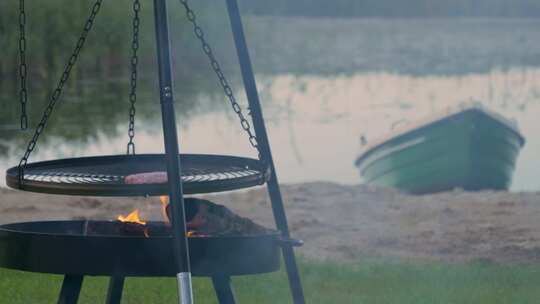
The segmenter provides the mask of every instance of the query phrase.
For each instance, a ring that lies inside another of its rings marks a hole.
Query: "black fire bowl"
[[[0,267],[25,271],[56,274],[105,276],[139,276],[143,277],[162,276],[175,276],[174,258],[172,246],[173,242],[172,236],[166,233],[165,224],[161,222],[147,222],[149,237],[140,234],[134,235],[132,229],[118,229],[119,223],[114,221],[43,221],[8,224],[0,226]],[[267,273],[279,270],[280,262],[280,246],[291,241],[283,241],[278,232],[271,232],[267,234],[250,236],[219,236],[189,237],[191,269],[193,276],[231,276]]]

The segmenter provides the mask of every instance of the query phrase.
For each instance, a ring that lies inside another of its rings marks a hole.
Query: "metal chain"
[[[245,117],[240,106],[237,101],[229,84],[223,72],[219,63],[214,55],[211,47],[205,39],[203,30],[197,22],[195,13],[188,4],[188,0],[180,0],[180,3],[185,7],[187,19],[193,26],[194,33],[201,43],[202,48],[209,60],[212,68],[219,80],[224,92],[231,104],[232,108],[239,118],[242,129],[244,130],[249,137],[249,141],[252,147],[257,150],[260,159],[262,155],[255,135],[248,120]]]
[[[132,48],[131,65],[131,69],[130,86],[131,86],[129,98],[131,106],[129,112],[129,127],[128,131],[129,141],[127,145],[127,154],[135,154],[135,145],[134,141],[135,133],[135,119],[136,109],[135,105],[137,100],[137,79],[138,73],[137,69],[138,65],[139,34],[139,30],[140,22],[139,15],[141,7],[139,0],[134,0],[133,5],[133,11],[134,15],[132,24],[133,26]]]
[[[49,100],[49,103],[45,110],[32,138],[28,144],[27,149],[18,166],[19,172],[19,185],[21,188],[24,178],[24,169],[26,166],[30,155],[33,151],[39,138],[46,126],[49,118],[51,115],[62,93],[62,91],[79,56],[79,54],[85,43],[87,37],[94,23],[95,18],[101,7],[103,0],[96,0],[92,8],[90,15],[85,24],[80,37],[70,57],[56,88],[53,92]]]
[[[20,124],[21,130],[26,130],[28,127],[28,120],[26,107],[28,98],[27,86],[26,85],[27,74],[26,53],[26,43],[27,43],[25,35],[26,29],[26,21],[25,4],[24,0],[20,0],[19,3],[20,12],[19,13],[19,25],[20,31],[19,44],[20,66],[19,64],[20,86],[20,97],[21,111]]]

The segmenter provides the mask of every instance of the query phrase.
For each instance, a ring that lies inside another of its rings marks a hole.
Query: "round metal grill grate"
[[[160,154],[146,154],[144,155],[123,155],[76,158],[39,162],[28,164],[24,171],[24,178],[20,184],[18,167],[14,167],[8,170],[6,180],[8,186],[27,191],[56,194],[102,196],[130,196],[163,195],[168,193],[167,183],[147,184],[125,184],[125,177],[131,175],[145,173],[166,171],[165,156]],[[182,181],[184,193],[189,194],[217,192],[239,189],[264,184],[269,178],[270,169],[257,160],[239,157],[216,155],[182,154],[180,158],[182,169]]]

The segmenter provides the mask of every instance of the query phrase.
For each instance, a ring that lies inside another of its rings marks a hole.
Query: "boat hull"
[[[514,129],[480,109],[473,108],[460,112],[397,136],[367,150],[355,161],[365,183],[398,188],[403,191],[418,194],[438,192],[459,188],[469,191],[474,191],[486,189],[506,190],[510,187],[516,159],[524,142],[523,137]]]

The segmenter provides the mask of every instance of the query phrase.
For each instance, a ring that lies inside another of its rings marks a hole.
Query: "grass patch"
[[[300,265],[305,291],[308,303],[355,303],[398,303],[402,304],[443,303],[474,303],[478,304],[515,303],[537,303],[540,296],[540,265],[503,265],[481,261],[462,264],[426,263],[397,260],[390,261],[377,259],[363,262],[357,265],[344,265],[327,262],[316,262],[301,260]],[[1,269],[0,274],[0,297],[3,303],[55,303],[62,280],[62,276],[28,273]],[[235,278],[234,282],[238,303],[290,303],[290,296],[284,271],[272,274]],[[176,298],[175,280],[170,278],[147,279],[143,278],[127,278],[123,303],[174,303]],[[89,277],[84,280],[80,303],[103,303],[106,294],[108,278]],[[196,303],[216,303],[215,295],[209,279],[197,278],[193,281]]]

